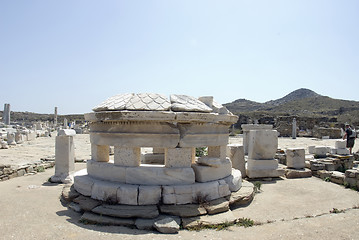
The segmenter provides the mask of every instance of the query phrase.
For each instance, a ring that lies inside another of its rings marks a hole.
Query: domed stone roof
[[[109,111],[120,111],[124,110],[135,111],[162,111],[185,112],[199,112],[208,113],[231,114],[225,107],[218,103],[213,100],[213,97],[202,97],[198,99],[194,97],[186,95],[182,95],[172,94],[169,99],[164,95],[153,93],[141,93],[137,94],[133,93],[126,93],[113,96],[109,98],[92,109],[94,112]]]

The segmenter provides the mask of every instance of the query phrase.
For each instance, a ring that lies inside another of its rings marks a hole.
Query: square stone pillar
[[[74,143],[73,138],[76,134],[74,130],[67,130],[69,131],[64,131],[57,136],[55,142],[55,175],[51,177],[51,181],[54,182],[70,183],[73,182],[73,177],[72,175],[75,169],[75,160]]]
[[[249,131],[252,130],[270,130],[274,127],[272,125],[262,124],[243,124],[241,125],[243,132],[243,142],[244,152],[246,156],[248,154],[249,138]]]
[[[236,169],[240,170],[243,178],[246,177],[245,162],[244,152],[244,148],[243,145],[230,144],[229,146],[228,144],[227,155],[230,159],[232,163],[232,167]]]
[[[109,160],[109,146],[105,145],[99,145],[91,144],[91,152],[92,160],[100,162],[108,162]]]
[[[114,163],[115,165],[132,167],[136,167],[140,166],[141,162],[141,149],[140,147],[136,147],[130,148],[132,147],[127,147],[115,146],[114,149]]]
[[[227,146],[209,146],[208,149],[208,157],[211,157],[218,158],[222,161],[224,161],[226,159],[227,151]]]
[[[166,148],[165,151],[165,167],[171,168],[172,167],[191,167],[191,165],[195,160],[195,154],[194,156],[195,151],[194,148]]]

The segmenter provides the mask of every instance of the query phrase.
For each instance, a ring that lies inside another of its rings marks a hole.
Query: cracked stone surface
[[[191,96],[183,95],[178,95],[174,94],[170,96],[171,104],[172,104],[171,109],[174,111],[185,111],[204,112],[211,112],[214,110],[199,100]]]

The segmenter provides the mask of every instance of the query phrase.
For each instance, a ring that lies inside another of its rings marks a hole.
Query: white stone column
[[[115,165],[132,167],[136,167],[140,166],[141,162],[141,148],[139,147],[128,147],[114,146],[114,163]]]
[[[194,161],[195,156],[193,153],[195,152],[193,148],[166,148],[165,151],[165,167],[171,168],[172,167],[191,167],[191,165],[195,160]]]
[[[222,161],[224,161],[226,159],[227,151],[227,146],[209,146],[208,149],[208,157],[213,157],[218,158]]]
[[[4,124],[6,125],[10,125],[10,104],[4,104],[3,119]]]
[[[58,115],[57,111],[57,107],[55,107],[54,114],[54,125],[56,128],[57,124],[57,113]]]
[[[293,118],[292,127],[292,139],[296,139],[297,131],[297,129],[296,118]]]
[[[68,122],[67,118],[64,118],[64,128],[67,129],[68,127]]]
[[[51,181],[54,182],[70,183],[73,182],[73,173],[75,169],[75,163],[74,141],[73,139],[76,134],[75,130],[61,130],[56,138],[55,147],[55,175],[51,177]]]
[[[244,152],[244,148],[243,145],[230,144],[229,146],[228,144],[227,155],[230,159],[232,163],[232,167],[236,169],[240,170],[243,178],[246,177],[245,162]]]
[[[99,145],[91,144],[91,152],[92,160],[100,162],[108,162],[109,160],[109,146],[105,145]]]

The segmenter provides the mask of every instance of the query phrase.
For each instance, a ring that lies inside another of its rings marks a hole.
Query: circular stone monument
[[[83,195],[94,199],[121,205],[145,205],[188,204],[209,201],[230,196],[232,192],[236,192],[241,188],[242,180],[240,171],[232,168],[231,162],[226,156],[229,133],[229,128],[232,124],[237,122],[238,117],[229,112],[226,108],[214,101],[212,97],[206,97],[196,98],[184,95],[172,95],[168,98],[159,94],[141,93],[143,94],[119,94],[108,99],[94,108],[92,113],[85,114],[85,119],[89,122],[92,159],[87,162],[87,168],[75,174],[74,181],[74,188]],[[197,147],[208,147],[208,155],[199,158],[195,155]],[[114,147],[114,157],[110,160],[109,147]]]

